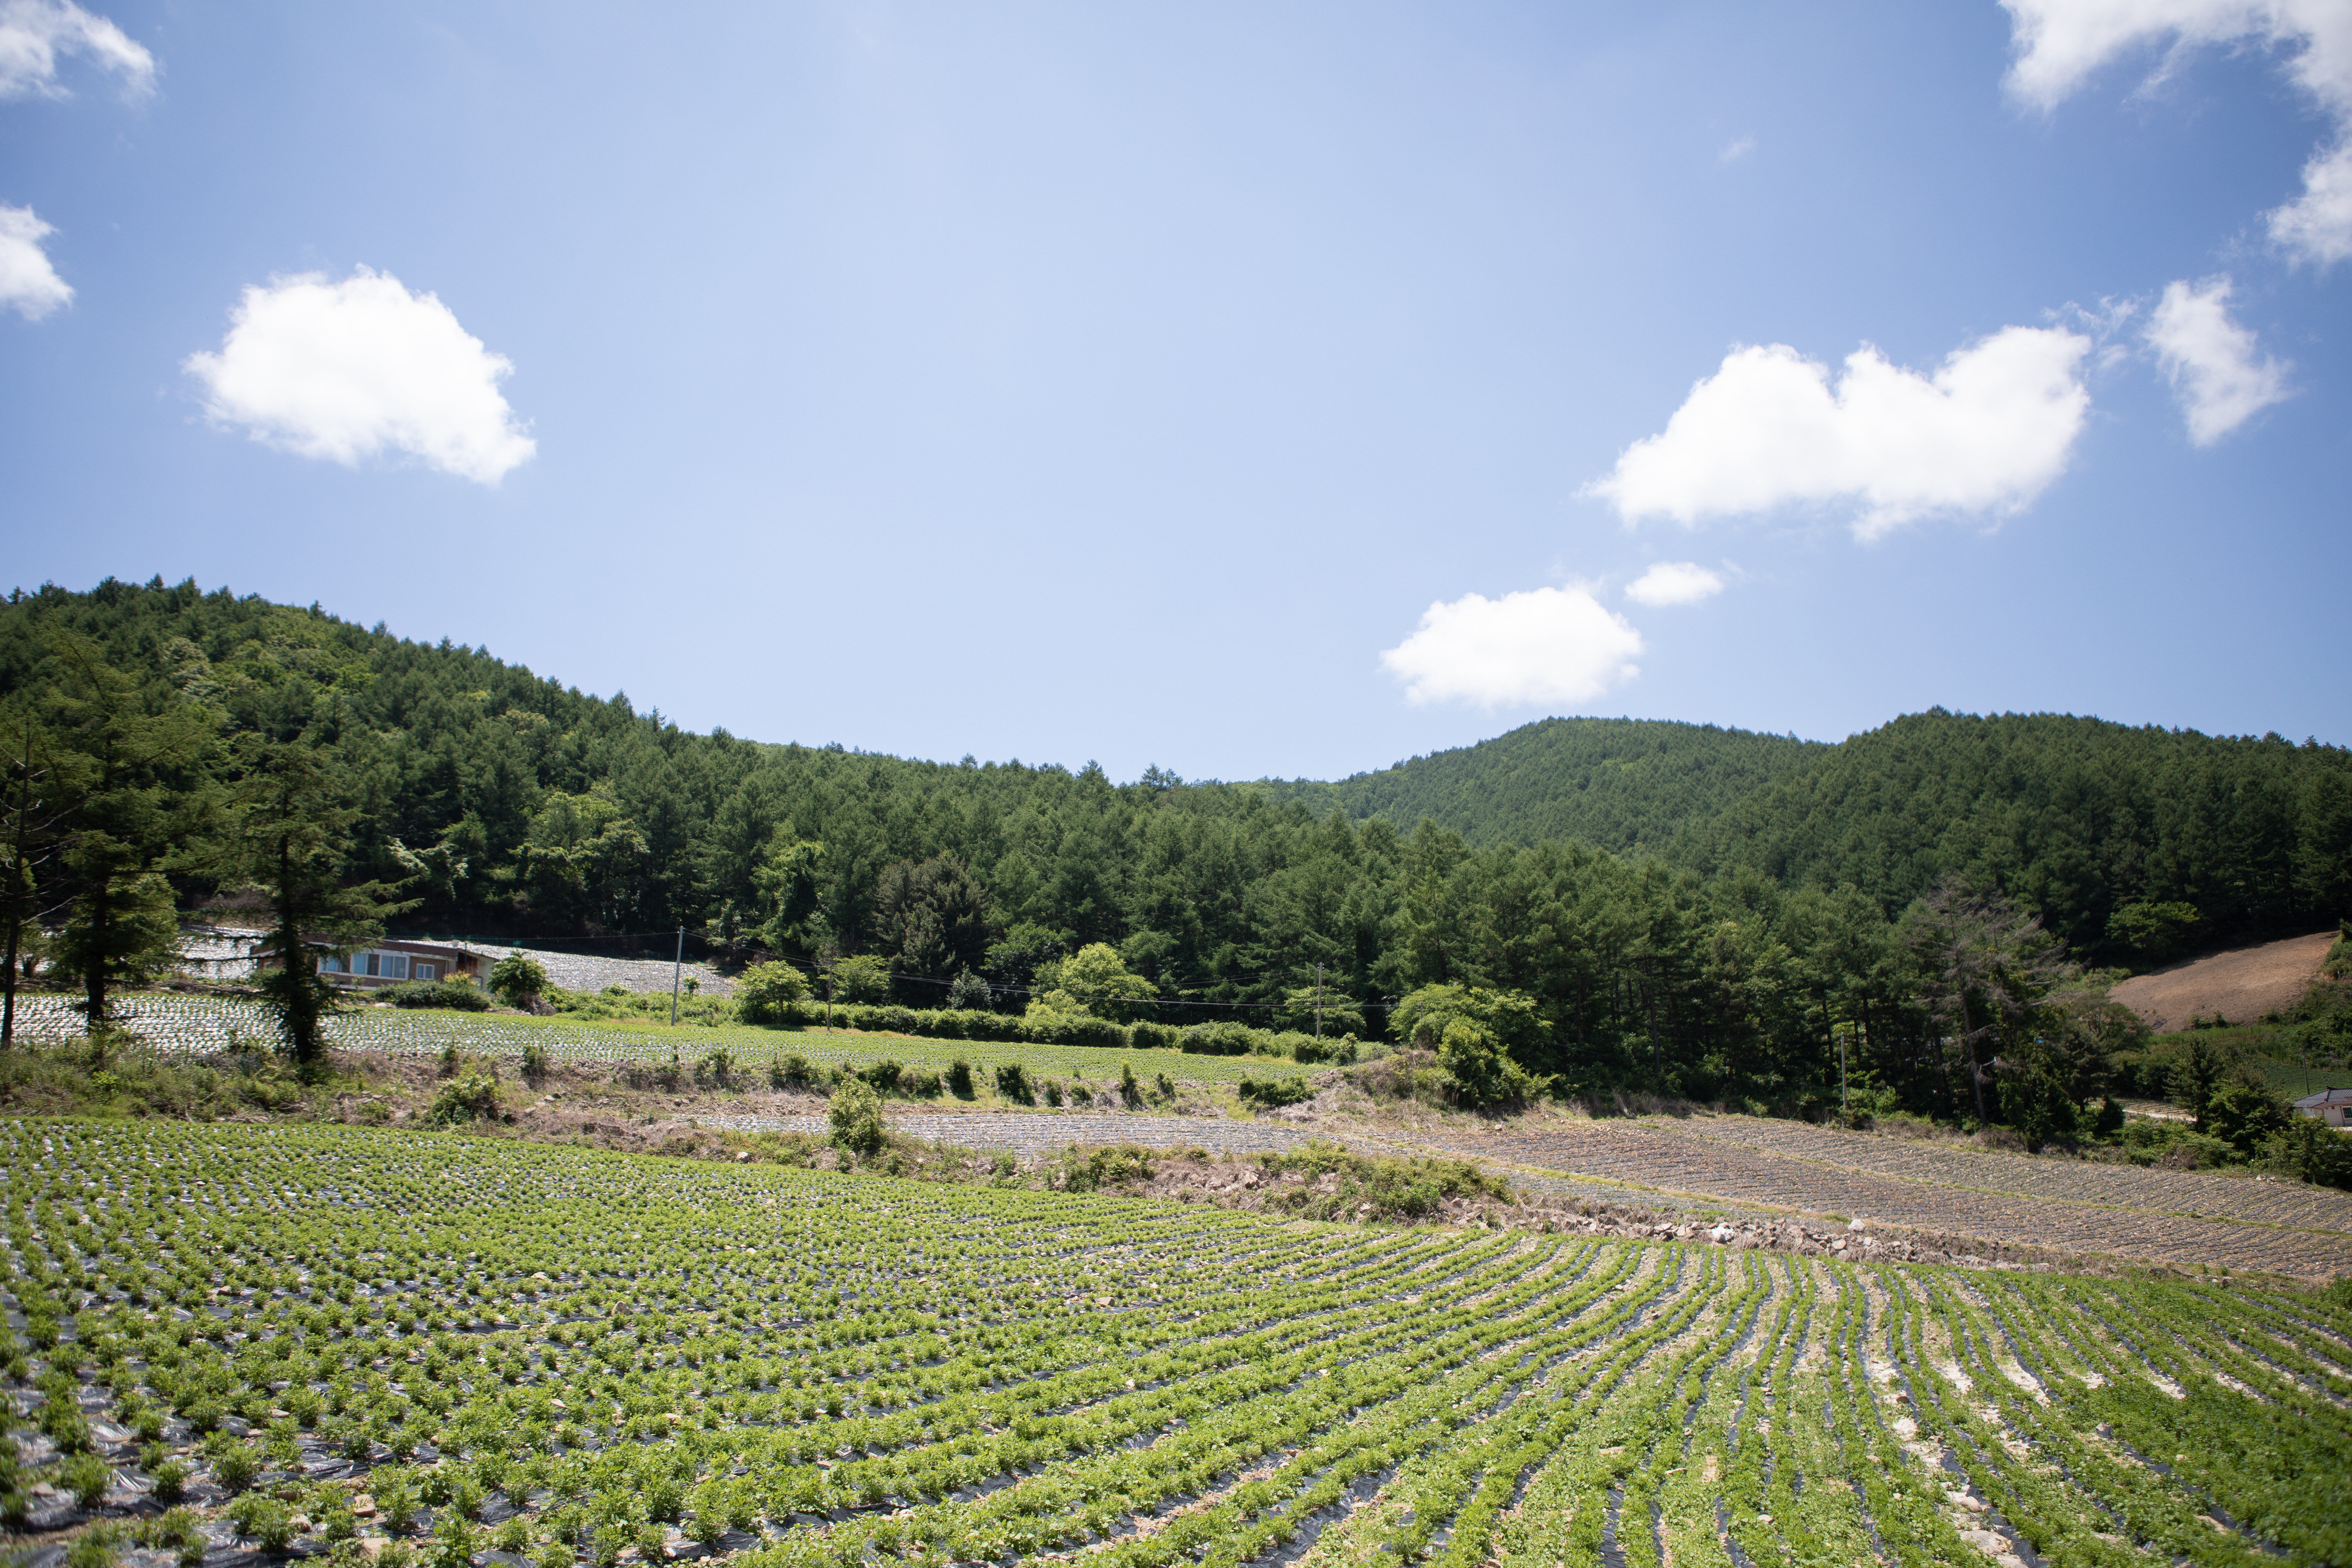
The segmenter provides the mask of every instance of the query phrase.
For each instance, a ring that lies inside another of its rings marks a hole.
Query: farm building
[[[310,943],[318,951],[320,973],[333,985],[353,989],[372,989],[409,980],[434,981],[457,979],[485,984],[491,959],[467,948],[440,943],[388,939],[344,955],[315,937]],[[263,953],[271,933],[258,929],[205,927],[183,929],[179,967],[193,977],[220,981],[250,981],[260,964],[275,962]]]
[[[2332,1087],[2295,1100],[2294,1107],[2300,1113],[2321,1120],[2333,1128],[2347,1126],[2347,1112],[2352,1112],[2352,1088],[2336,1088]]]
[[[428,982],[456,979],[485,984],[491,960],[467,948],[445,944],[387,939],[347,955],[328,952],[320,958],[320,973],[332,984],[357,989],[373,989],[411,980]]]

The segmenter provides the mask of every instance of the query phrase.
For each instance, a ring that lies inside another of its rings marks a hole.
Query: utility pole
[[[672,1012],[670,1021],[674,1026],[678,1022],[680,981],[682,976],[683,925],[677,929],[676,954],[674,960],[673,997]]]
[[[1848,1031],[1837,1031],[1836,1037],[1838,1042],[1841,1076],[1841,1108],[1842,1115],[1851,1126],[1847,1076],[1847,1047]]]
[[[1315,1037],[1318,1044],[1321,1037],[1322,1026],[1324,963],[1318,962],[1317,968],[1316,1030]]]

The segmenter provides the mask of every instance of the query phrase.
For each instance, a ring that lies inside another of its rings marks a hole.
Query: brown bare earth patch
[[[2221,1015],[2229,1024],[2250,1025],[2269,1013],[2293,1007],[2306,993],[2336,934],[2328,931],[2216,954],[2137,976],[2113,986],[2110,996],[2133,1009],[2158,1033],[2186,1030],[2195,1017]]]

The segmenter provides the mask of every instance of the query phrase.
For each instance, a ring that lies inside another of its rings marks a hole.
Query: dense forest
[[[2007,1008],[2029,971],[2056,976],[2058,943],[2091,963],[2147,964],[2203,945],[2322,928],[2352,910],[2352,757],[2340,748],[2117,726],[2078,718],[1916,714],[1835,746],[1686,725],[1563,720],[1335,784],[1190,783],[1156,769],[1121,784],[1095,766],[943,763],[688,732],[618,694],[600,700],[461,645],[422,646],[309,610],[159,582],[15,594],[0,613],[0,696],[23,739],[86,757],[114,745],[118,814],[95,860],[88,833],[28,868],[30,901],[54,924],[103,878],[163,879],[180,910],[236,904],[245,862],[203,852],[265,773],[294,755],[326,779],[340,878],[398,893],[409,931],[632,942],[679,927],[720,958],[878,956],[910,1005],[937,1005],[959,978],[1015,1009],[1037,966],[1102,942],[1154,985],[1166,1020],[1298,1023],[1317,985],[1377,1035],[1397,998],[1435,983],[1531,998],[1528,1066],[1572,1079],[1776,1096],[1832,1080],[1842,1043],[1854,1068],[1920,1104],[1956,1113],[1999,1089],[1993,1060],[2049,1032],[2042,1014]],[[171,742],[133,756],[123,707]],[[2097,1072],[2064,1058],[2048,1067],[2080,1099]]]

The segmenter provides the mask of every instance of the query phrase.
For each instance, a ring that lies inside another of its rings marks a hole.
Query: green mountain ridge
[[[462,646],[430,647],[250,595],[110,581],[86,594],[47,587],[0,605],[0,695],[41,696],[48,637],[70,630],[137,678],[149,706],[192,705],[223,735],[306,727],[331,748],[361,809],[347,873],[411,882],[418,927],[553,937],[688,928],[725,947],[795,921],[854,952],[875,938],[877,878],[886,865],[947,855],[969,866],[986,889],[995,926],[1128,945],[1139,963],[1201,985],[1265,990],[1319,955],[1369,988],[1395,982],[1403,884],[1430,870],[1561,843],[1713,881],[1758,877],[1783,889],[1853,889],[1890,920],[1943,879],[1960,878],[2024,900],[2084,957],[2127,958],[2110,927],[2119,910],[2154,903],[2193,905],[2200,945],[2308,931],[2352,912],[2352,754],[2340,747],[2116,724],[2064,715],[1916,713],[1833,744],[1710,726],[1618,719],[1547,719],[1483,742],[1335,782],[1183,783],[1156,771],[1120,785],[1095,768],[938,763],[686,731],[618,696],[600,700]],[[776,868],[797,843],[815,846],[789,875]]]

